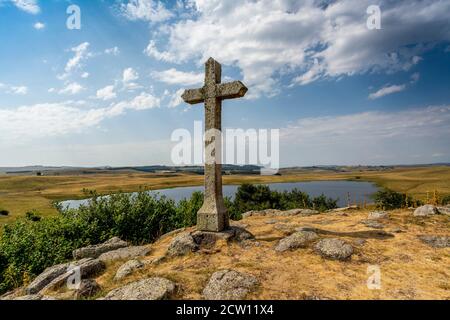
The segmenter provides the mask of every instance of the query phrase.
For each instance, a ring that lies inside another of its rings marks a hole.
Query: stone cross
[[[248,90],[246,86],[240,81],[221,84],[221,65],[212,58],[209,58],[205,65],[205,83],[202,88],[185,90],[181,98],[187,103],[194,104],[205,102],[205,167],[204,174],[205,194],[204,203],[197,215],[197,229],[204,231],[221,232],[229,227],[229,218],[224,203],[222,189],[221,143],[221,114],[222,100],[229,99],[239,98],[244,96]]]

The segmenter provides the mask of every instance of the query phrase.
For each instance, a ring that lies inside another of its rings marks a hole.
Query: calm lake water
[[[322,193],[326,196],[334,199],[338,199],[338,206],[343,207],[347,205],[347,196],[350,192],[351,202],[363,202],[365,198],[367,202],[371,202],[370,196],[374,194],[378,189],[374,184],[367,182],[345,181],[313,181],[309,182],[275,183],[268,184],[271,190],[282,191],[289,191],[295,188],[307,193],[313,197],[320,196]],[[204,186],[195,186],[191,187],[182,187],[149,191],[149,192],[167,196],[175,201],[181,200],[185,198],[189,198],[194,191],[204,191]],[[69,200],[61,202],[63,207],[76,208],[83,204],[87,203],[90,199],[82,200]],[[236,185],[224,185],[223,190],[224,196],[228,196],[233,198],[238,186]]]

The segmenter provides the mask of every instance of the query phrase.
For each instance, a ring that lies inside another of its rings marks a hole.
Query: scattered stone
[[[199,248],[198,244],[195,242],[193,236],[189,233],[183,233],[174,238],[170,244],[168,249],[167,251],[167,255],[172,257],[177,256],[182,256],[188,254],[188,253],[197,251]]]
[[[250,291],[258,285],[258,279],[252,275],[247,274],[232,270],[222,270],[216,272],[212,275],[203,291],[204,298],[208,300],[237,300],[244,299]]]
[[[136,270],[141,268],[145,265],[140,261],[135,259],[128,261],[121,266],[116,273],[115,277],[113,278],[116,280],[120,280],[126,277],[131,274]]]
[[[268,224],[273,224],[277,223],[277,220],[271,219],[270,220],[266,220],[265,223]]]
[[[351,245],[340,239],[334,238],[330,238],[326,239],[322,239],[315,245],[315,249],[318,254],[325,258],[336,260],[345,260],[351,257],[353,253],[353,248]]]
[[[393,233],[401,233],[405,231],[400,228],[394,228],[390,231]]]
[[[109,240],[103,243],[95,245],[88,246],[83,248],[77,249],[73,251],[73,255],[74,259],[91,258],[95,258],[99,257],[103,253],[121,248],[127,247],[128,243],[124,241],[117,237],[114,237]]]
[[[84,299],[89,298],[97,294],[101,289],[99,285],[95,280],[91,279],[84,279],[82,280],[81,281],[80,286],[75,292],[75,298],[78,299]]]
[[[245,229],[240,227],[234,226],[230,227],[230,228],[234,234],[232,238],[232,240],[239,242],[256,239],[255,238],[254,235]]]
[[[426,235],[421,235],[423,236],[419,236],[419,239],[426,244],[434,248],[443,248],[450,247],[450,237],[446,236]]]
[[[368,219],[379,219],[388,218],[389,215],[388,214],[386,211],[373,211],[368,213]]]
[[[328,210],[325,212],[332,213],[336,213],[345,211],[350,210],[354,210],[358,209],[358,206],[354,205],[352,206],[350,206],[338,208]]]
[[[443,206],[437,207],[438,212],[441,214],[450,215],[450,205],[446,205],[448,206]]]
[[[384,227],[385,226],[381,223],[375,220],[362,220],[361,223],[370,228],[379,229],[383,229]]]
[[[40,291],[40,293],[53,289],[60,287],[67,282],[70,277],[76,272],[80,272],[80,277],[83,279],[99,273],[103,271],[106,267],[105,263],[98,259],[86,258],[68,264],[66,272],[62,274],[55,278]]]
[[[119,288],[113,290],[106,295],[102,300],[159,300],[168,299],[175,291],[176,285],[171,281],[167,279],[159,277],[153,277],[151,278],[145,279],[135,282],[129,284]]]
[[[301,232],[296,232],[289,236],[285,238],[281,239],[275,248],[275,251],[279,252],[283,252],[289,250],[293,250],[299,248],[303,248],[307,247],[310,243],[318,238],[317,234],[315,232],[307,231],[299,231]]]
[[[254,211],[256,210],[249,211],[243,214],[243,218],[247,218],[253,216],[296,216],[298,215],[303,216],[307,216],[319,214],[320,212],[316,210],[308,209],[294,209],[283,211],[275,209],[264,209],[266,210]]]
[[[194,238],[194,242],[201,247],[206,247],[206,248],[210,247],[214,245],[216,241],[220,240],[242,242],[248,240],[253,240],[255,236],[245,229],[240,227],[232,226],[227,229],[221,232],[197,231],[191,233],[192,237]]]
[[[46,268],[40,275],[38,275],[26,289],[27,295],[31,295],[36,294],[39,292],[53,280],[66,272],[70,264],[65,262],[64,264],[60,264],[50,267]]]
[[[415,216],[427,216],[434,215],[439,213],[436,207],[428,204],[429,205],[426,205],[416,208],[413,214]]]
[[[98,259],[105,262],[113,261],[118,260],[132,259],[138,257],[142,257],[148,255],[151,250],[148,246],[131,246],[129,247],[121,248],[119,249],[107,252],[100,255]]]

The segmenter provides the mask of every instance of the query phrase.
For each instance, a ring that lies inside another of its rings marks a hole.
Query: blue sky
[[[177,127],[192,130],[194,121],[203,119],[202,105],[188,106],[179,99],[182,89],[201,86],[203,63],[210,55],[222,63],[224,80],[242,80],[250,89],[245,99],[223,102],[223,126],[231,128],[281,129],[280,160],[282,166],[342,164],[401,164],[450,162],[450,1],[381,1],[347,0],[343,1],[245,0],[241,1],[213,0],[160,1],[152,0],[106,1],[0,0],[0,166],[18,166],[35,164],[84,166],[170,164],[171,134]],[[366,25],[367,7],[375,3],[381,8],[381,30],[369,30]],[[69,30],[66,26],[67,6],[77,4],[81,10],[81,30]]]

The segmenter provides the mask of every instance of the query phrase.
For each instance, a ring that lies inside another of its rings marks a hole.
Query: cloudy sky
[[[181,89],[200,86],[203,79],[203,63],[210,55],[223,64],[224,79],[241,79],[250,89],[245,99],[223,102],[223,127],[228,128],[281,129],[280,160],[282,166],[342,164],[401,164],[450,162],[450,0],[406,0],[402,1],[362,0],[188,0],[168,1],[146,0],[112,1],[0,0],[0,166],[45,165],[72,165],[77,166],[170,164],[171,134],[177,127],[193,130],[194,121],[203,119],[202,105],[188,106],[180,100]],[[81,8],[81,30],[67,29],[67,9],[73,3]],[[381,8],[381,29],[367,29],[367,7],[375,4]]]

